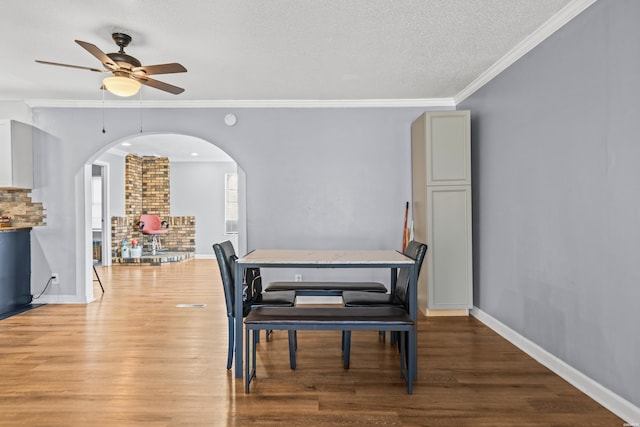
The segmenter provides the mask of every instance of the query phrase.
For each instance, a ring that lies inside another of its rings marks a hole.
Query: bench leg
[[[256,349],[257,337],[259,333],[259,330],[251,330],[247,328],[245,332],[245,373],[244,377],[245,383],[245,393],[250,393],[250,383],[252,379],[256,377]]]
[[[409,366],[410,362],[407,356],[406,349],[406,332],[402,331],[403,332],[399,332],[397,338],[399,342],[400,358],[400,367],[401,375],[406,382],[407,386],[407,391],[409,395],[412,392],[411,387],[412,380]]]
[[[400,366],[401,374],[407,385],[407,393],[412,395],[413,387],[413,382],[417,376],[417,367],[415,353],[412,352],[412,348],[416,348],[415,335],[412,331],[401,331],[396,333],[399,344],[400,358]]]
[[[417,332],[415,328],[406,332],[402,332],[401,336],[408,338],[408,343],[403,343],[402,347],[406,350],[407,369],[407,380],[408,394],[412,394],[413,386],[413,381],[417,379]]]

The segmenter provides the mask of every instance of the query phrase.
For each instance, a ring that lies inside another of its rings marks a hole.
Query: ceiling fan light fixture
[[[115,95],[123,97],[127,97],[132,96],[138,93],[141,86],[140,82],[131,78],[122,76],[111,76],[113,77],[108,77],[103,80],[103,84],[107,90]]]

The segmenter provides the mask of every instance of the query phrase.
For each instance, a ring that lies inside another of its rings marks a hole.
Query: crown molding
[[[25,103],[31,108],[391,108],[414,107],[422,108],[445,107],[455,108],[454,98],[425,98],[423,99],[360,99],[308,100],[191,100],[169,101],[111,101],[91,100],[56,100],[40,99],[26,100]]]
[[[573,0],[548,20],[540,27],[516,46],[484,72],[454,97],[454,104],[457,105],[463,101],[491,80],[566,24],[598,0]]]
[[[317,99],[247,100],[182,100],[172,101],[132,100],[113,101],[91,100],[61,100],[39,99],[25,100],[25,104],[31,108],[401,108],[405,107],[430,108],[454,108],[459,104],[502,72],[598,0],[573,0],[525,39],[517,45],[452,98],[379,99]]]

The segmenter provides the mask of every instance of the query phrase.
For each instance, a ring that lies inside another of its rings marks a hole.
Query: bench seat
[[[381,293],[387,293],[387,289],[384,284],[377,282],[333,282],[329,281],[323,282],[304,281],[300,282],[277,281],[268,283],[264,288],[264,292],[279,291],[295,291],[297,296],[341,296],[343,291],[361,291]]]
[[[400,350],[401,372],[407,383],[408,394],[412,394],[412,382],[416,372],[416,362],[411,354],[405,356],[405,336],[409,337],[410,342],[415,340],[415,323],[405,309],[397,307],[261,307],[251,311],[244,321],[246,330],[245,392],[249,394],[249,386],[251,381],[256,375],[256,341],[253,333],[262,329],[295,331],[300,330],[339,330],[344,331],[344,360],[345,368],[349,368],[350,336],[350,330],[403,331],[408,334],[400,334]],[[291,359],[291,366],[295,369],[295,361]]]

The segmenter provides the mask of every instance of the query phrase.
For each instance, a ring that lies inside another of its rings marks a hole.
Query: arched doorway
[[[214,258],[211,246],[214,242],[228,239],[233,242],[240,253],[246,252],[246,216],[245,189],[246,181],[244,172],[233,159],[211,142],[188,135],[178,134],[137,134],[132,136],[115,141],[86,162],[85,169],[92,172],[94,164],[108,169],[107,181],[103,187],[108,212],[105,216],[103,230],[103,244],[111,249],[111,219],[125,214],[126,207],[125,159],[128,154],[139,156],[165,157],[169,159],[171,188],[170,193],[170,211],[172,216],[194,215],[196,231],[195,257]],[[227,190],[226,184],[229,173],[237,176],[237,224],[235,229],[229,228],[225,210]],[[92,204],[92,173],[85,173],[85,218],[91,218],[91,212],[96,209]],[[87,221],[88,253],[94,254],[94,231],[91,226],[92,221]],[[87,295],[93,300],[93,281],[92,271],[88,270]]]

